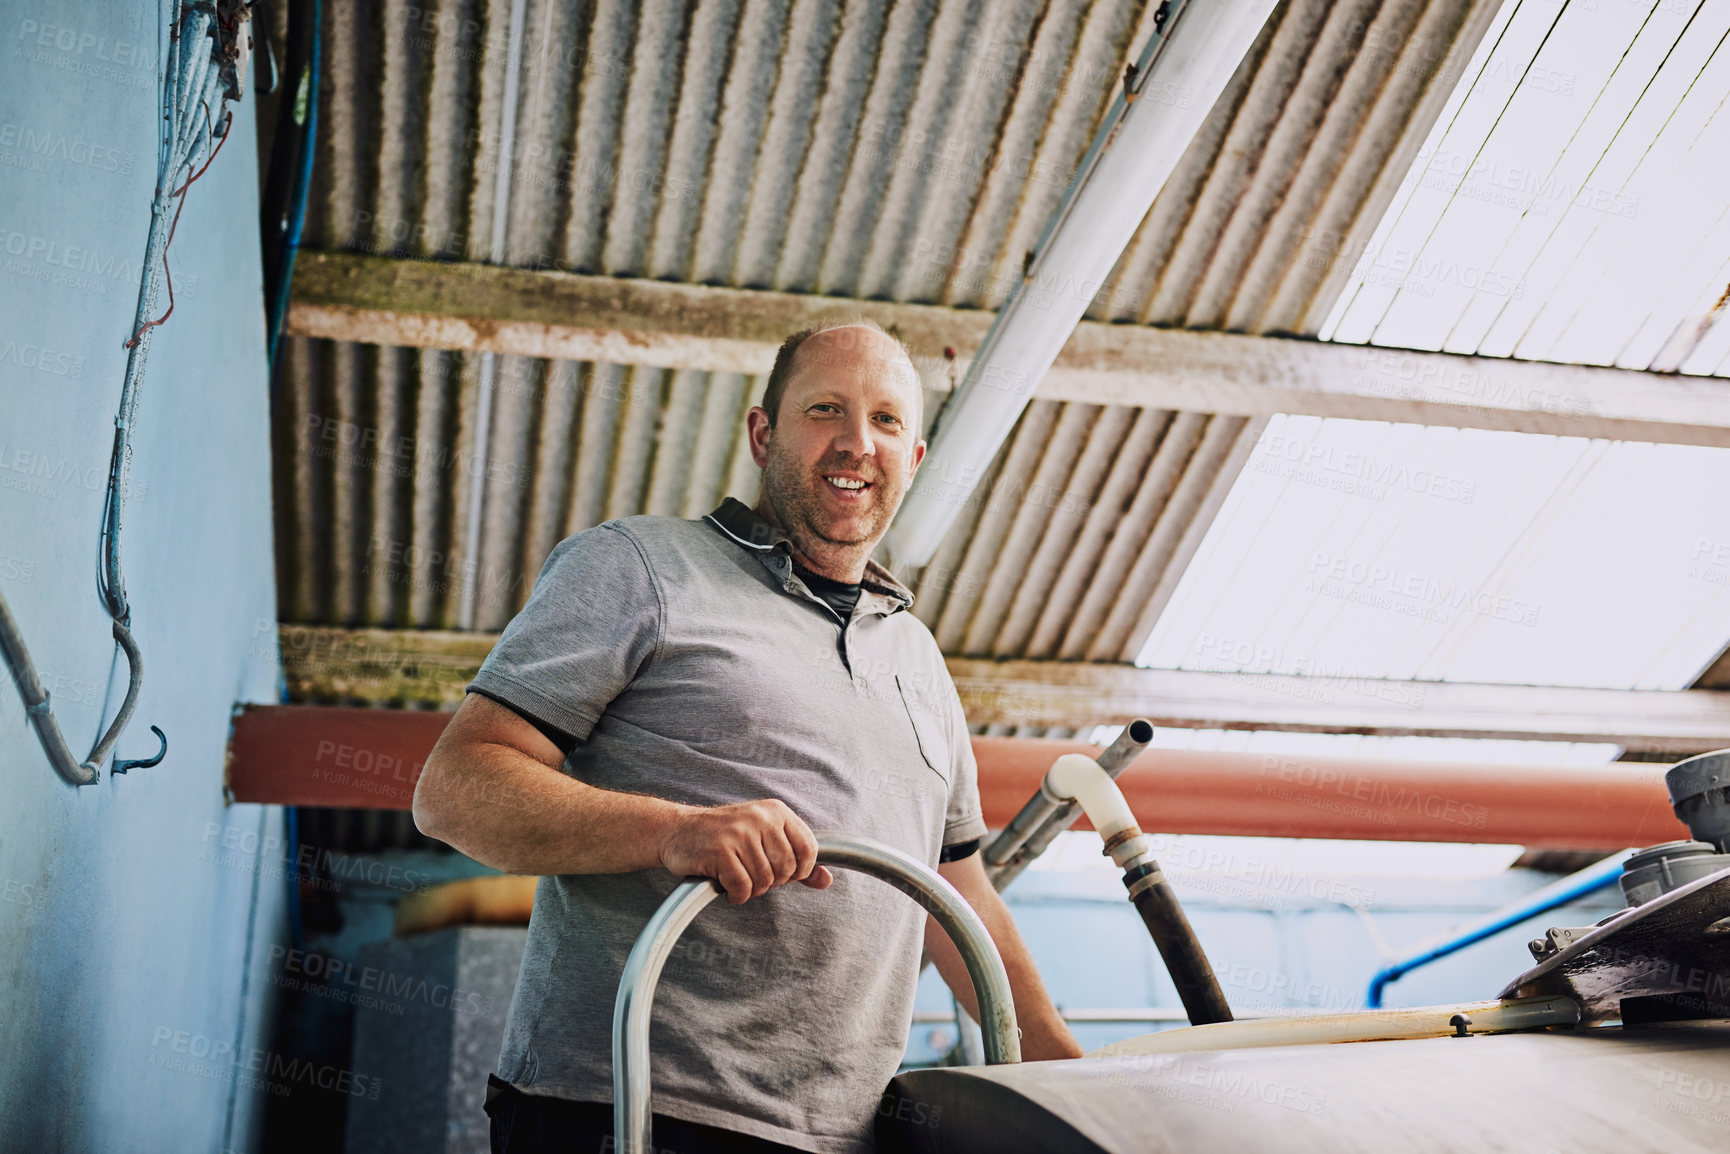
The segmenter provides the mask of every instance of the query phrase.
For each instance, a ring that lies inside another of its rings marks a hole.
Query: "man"
[[[500,870],[541,876],[520,977],[489,1102],[495,1150],[601,1150],[611,1131],[611,1012],[623,961],[648,918],[684,876],[715,878],[734,908],[707,910],[683,935],[658,986],[651,1037],[656,1150],[803,1150],[847,1154],[870,1149],[873,1114],[904,1049],[922,941],[967,1008],[976,1011],[971,984],[954,946],[912,901],[876,879],[816,866],[814,828],[871,836],[938,867],[982,916],[1006,962],[1028,1059],[1079,1056],[976,852],[984,830],[965,719],[933,638],[907,610],[912,594],[867,557],[885,532],[922,458],[920,381],[901,344],[876,327],[857,323],[803,331],[782,345],[761,404],[747,414],[749,444],[763,481],[755,510],[731,500],[703,520],[635,516],[574,535],[552,550],[525,609],[510,623],[427,762],[413,806],[421,830]]]

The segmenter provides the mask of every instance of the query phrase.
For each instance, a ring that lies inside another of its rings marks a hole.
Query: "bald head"
[[[906,346],[875,322],[865,319],[852,322],[820,324],[790,335],[780,346],[761,401],[772,428],[776,422],[789,379],[804,369],[841,368],[847,372],[869,371],[906,379],[911,385],[912,427],[916,432],[922,428],[923,390]]]

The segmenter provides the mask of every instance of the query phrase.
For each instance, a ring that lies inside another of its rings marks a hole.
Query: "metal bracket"
[[[1598,927],[1550,927],[1546,929],[1544,938],[1533,939],[1527,945],[1535,960],[1541,961],[1569,946],[1589,932]]]
[[[1730,868],[1693,881],[1638,906],[1625,909],[1592,927],[1549,931],[1556,936],[1557,948],[1549,952],[1549,939],[1537,942],[1547,951],[1542,960],[1508,984],[1499,996],[1528,998],[1562,994],[1580,1003],[1582,1024],[1589,1025],[1621,1018],[1621,1000],[1667,995],[1696,995],[1711,1000],[1730,1000],[1730,938],[1706,932],[1708,928],[1730,916]]]

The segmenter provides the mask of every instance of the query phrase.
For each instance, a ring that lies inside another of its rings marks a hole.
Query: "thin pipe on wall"
[[[475,464],[468,493],[458,627],[467,631],[474,628],[479,573],[482,530],[496,373],[496,353],[482,352],[477,401]],[[513,0],[511,7],[504,98],[501,113],[500,151],[495,178],[489,254],[491,264],[503,264],[507,254],[508,216],[520,86],[526,0]]]
[[[1450,931],[1439,939],[1418,945],[1386,963],[1372,977],[1366,993],[1366,1007],[1381,1008],[1386,985],[1414,970],[1497,934],[1530,918],[1567,904],[1615,883],[1621,874],[1626,851],[1619,851],[1590,866]]]

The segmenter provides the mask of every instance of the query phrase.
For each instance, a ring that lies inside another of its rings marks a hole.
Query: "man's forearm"
[[[542,764],[508,746],[476,743],[463,746],[460,765],[440,762],[438,750],[430,760],[414,805],[417,823],[474,860],[506,872],[539,875],[618,873],[658,867],[658,850],[687,806],[654,797],[614,792],[591,786]]]
[[[1028,949],[1002,899],[984,878],[982,867],[975,880],[970,869],[964,875],[945,867],[945,874],[979,914],[998,949],[1011,985],[1024,1060],[1038,1060],[1080,1057],[1084,1052],[1051,1000]],[[926,944],[932,960],[964,1009],[978,1021],[980,1014],[972,982],[958,950],[935,921],[928,921]]]
[[[831,883],[829,871],[818,865],[816,836],[788,805],[774,798],[704,807],[593,787],[563,773],[558,747],[519,715],[483,696],[472,695],[460,706],[430,755],[417,784],[412,810],[418,827],[478,861],[504,871],[533,875],[606,874],[662,868],[678,876],[713,877],[735,905],[793,880],[819,890]]]

